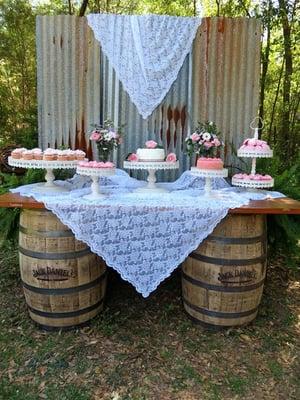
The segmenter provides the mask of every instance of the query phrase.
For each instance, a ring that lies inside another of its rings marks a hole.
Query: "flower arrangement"
[[[105,120],[103,125],[94,125],[94,129],[91,133],[90,140],[95,142],[98,148],[99,160],[104,162],[108,161],[110,155],[114,148],[117,148],[122,142],[121,134],[116,129],[113,124],[111,120]]]
[[[202,157],[210,157],[212,158],[220,156],[220,152],[221,148],[224,144],[220,138],[220,133],[217,129],[215,123],[208,121],[204,123],[198,122],[198,125],[194,132],[185,140],[186,144],[186,151],[189,156],[196,154]]]

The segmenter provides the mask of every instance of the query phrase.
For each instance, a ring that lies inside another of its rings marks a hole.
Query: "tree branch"
[[[88,4],[89,1],[87,0],[83,0],[83,1],[80,8],[79,15],[80,17],[84,16],[87,8]]]

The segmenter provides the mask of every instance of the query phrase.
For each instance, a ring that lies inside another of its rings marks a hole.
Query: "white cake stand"
[[[214,178],[226,178],[228,175],[228,169],[222,168],[224,169],[216,170],[210,170],[200,169],[196,167],[191,167],[191,173],[194,175],[205,178],[204,195],[210,197],[218,197],[218,192],[212,190],[212,181],[210,181]]]
[[[56,160],[52,161],[40,160],[33,160],[15,159],[10,156],[8,158],[8,162],[10,166],[28,169],[46,169],[46,173],[45,177],[46,181],[45,183],[41,183],[32,189],[33,192],[63,192],[68,191],[68,189],[57,185],[54,182],[55,177],[53,173],[53,169],[75,169],[79,161],[78,160],[70,161],[62,161]]]
[[[100,192],[99,179],[97,178],[101,177],[105,177],[111,176],[115,174],[115,168],[94,168],[82,167],[78,166],[76,170],[77,174],[86,176],[90,176],[92,180],[91,189],[92,190],[90,194],[83,196],[86,199],[90,200],[94,200],[104,198],[106,197],[106,195]]]
[[[232,180],[232,185],[235,186],[241,187],[248,188],[253,191],[256,191],[256,189],[272,188],[274,185],[274,179],[263,181],[253,180],[249,179],[245,179],[235,178],[233,175]]]
[[[128,161],[124,161],[123,165],[125,169],[134,170],[148,170],[148,175],[147,180],[148,184],[144,187],[136,189],[137,192],[153,192],[160,193],[167,192],[167,190],[163,188],[157,187],[156,182],[156,170],[173,170],[179,168],[179,161],[173,162],[162,161],[160,162]]]

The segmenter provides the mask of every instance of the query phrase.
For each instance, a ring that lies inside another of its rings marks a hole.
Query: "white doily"
[[[101,44],[103,52],[107,56],[119,79],[143,118],[147,118],[163,100],[177,76],[187,55],[191,50],[193,41],[201,21],[199,17],[177,17],[162,15],[125,15],[103,14],[88,14],[87,19],[89,25],[92,29],[96,38]]]

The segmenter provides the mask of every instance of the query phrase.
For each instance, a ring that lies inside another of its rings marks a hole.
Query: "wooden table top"
[[[300,214],[300,201],[295,200],[288,198],[279,198],[277,199],[272,199],[251,201],[248,205],[243,206],[239,208],[229,210],[229,213],[240,214]],[[45,207],[43,203],[37,201],[30,197],[24,197],[17,194],[7,193],[0,196],[0,207],[17,208],[44,209]]]

